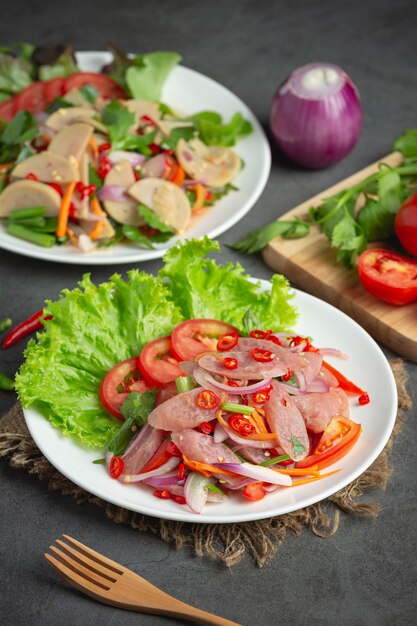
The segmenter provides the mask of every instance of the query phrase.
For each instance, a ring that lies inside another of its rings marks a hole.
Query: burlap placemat
[[[48,489],[73,497],[79,504],[92,503],[103,508],[107,516],[116,523],[130,525],[134,530],[156,534],[179,549],[189,545],[197,556],[205,555],[218,560],[229,566],[235,565],[248,552],[260,568],[270,561],[286,537],[288,530],[298,536],[306,526],[317,536],[330,537],[338,530],[342,512],[374,517],[379,513],[379,505],[371,500],[363,501],[363,495],[378,487],[384,489],[393,470],[389,462],[389,454],[396,435],[401,428],[404,418],[404,411],[411,408],[412,403],[406,389],[407,375],[401,358],[390,362],[396,380],[399,394],[398,415],[393,433],[385,449],[369,469],[353,482],[326,500],[295,512],[259,521],[228,524],[209,524],[187,523],[157,519],[129,511],[106,502],[80,488],[60,474],[44,457],[34,443],[27,429],[20,405],[16,405],[0,419],[0,457],[7,457],[12,468],[21,468],[48,482]]]

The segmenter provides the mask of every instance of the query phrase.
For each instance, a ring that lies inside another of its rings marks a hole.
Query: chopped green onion
[[[9,219],[13,221],[19,220],[36,217],[43,217],[45,214],[45,206],[36,206],[35,207],[31,207],[12,210],[9,215]]]
[[[101,459],[97,459],[91,462],[94,464],[105,464],[105,462],[106,462],[104,458],[99,458]]]
[[[245,415],[250,415],[255,411],[254,407],[250,407],[246,405],[230,403],[224,403],[221,405],[221,409],[227,412],[233,413],[237,413]]]
[[[9,224],[6,228],[7,232],[11,235],[30,242],[43,247],[51,247],[55,245],[56,241],[56,237],[52,235],[33,231],[19,224],[14,222]]]
[[[0,373],[0,389],[10,391],[14,389],[14,384],[15,384],[13,380],[4,374]]]
[[[290,456],[287,454],[283,454],[283,455],[276,457],[273,458],[260,463],[259,465],[266,467],[285,461],[290,460]]]
[[[0,333],[3,332],[12,325],[12,319],[10,318],[5,318],[1,320],[0,321]]]
[[[38,216],[33,217],[23,218],[18,220],[16,219],[8,219],[5,223],[7,227],[10,224],[18,224],[25,227],[30,228],[34,228],[39,229],[45,227],[45,218]]]
[[[225,495],[223,491],[218,487],[215,485],[211,483],[210,482],[207,486],[208,491]]]
[[[179,393],[184,393],[190,391],[195,388],[194,387],[194,381],[192,377],[193,376],[179,376],[175,381],[177,389]]]

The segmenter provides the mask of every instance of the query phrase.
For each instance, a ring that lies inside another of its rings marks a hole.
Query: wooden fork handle
[[[147,607],[142,602],[140,606],[128,603],[110,602],[113,606],[116,604],[121,608],[141,612],[145,612],[155,614],[161,614],[184,619],[195,622],[202,625],[215,626],[241,626],[240,624],[191,606],[171,597],[169,605],[156,607],[155,605]]]

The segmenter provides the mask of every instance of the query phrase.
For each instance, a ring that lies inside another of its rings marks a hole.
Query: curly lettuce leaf
[[[214,318],[230,323],[244,331],[243,316],[249,310],[262,321],[263,327],[275,330],[287,330],[294,326],[298,315],[290,302],[293,297],[288,281],[281,275],[273,275],[271,292],[262,290],[259,282],[254,282],[245,272],[240,264],[227,263],[219,266],[214,260],[205,258],[208,253],[220,251],[219,243],[206,237],[201,240],[190,240],[171,249],[164,255],[164,266],[160,271],[158,276],[167,286],[175,303],[180,309],[185,318]]]
[[[163,86],[171,71],[181,60],[181,56],[174,52],[162,51],[157,51],[141,56],[135,56],[130,65],[125,72],[125,78],[127,86],[133,98],[138,98],[146,100],[156,101],[160,100]]]
[[[99,389],[101,381],[108,371],[119,361],[137,355],[145,344],[159,336],[169,334],[175,325],[183,319],[177,307],[168,297],[166,288],[152,276],[136,270],[131,270],[126,281],[116,274],[109,281],[97,286],[91,282],[89,275],[85,275],[76,289],[63,291],[59,300],[55,302],[48,301],[45,309],[45,315],[52,315],[53,319],[47,321],[43,332],[37,334],[37,342],[31,340],[25,352],[25,361],[16,378],[16,390],[24,407],[35,406],[50,420],[53,425],[91,447],[104,447],[120,427],[120,422],[111,417],[102,407],[99,400]]]

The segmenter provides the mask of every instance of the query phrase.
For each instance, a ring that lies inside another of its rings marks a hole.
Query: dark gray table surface
[[[187,548],[177,551],[156,537],[113,524],[95,505],[76,505],[71,498],[48,492],[46,484],[1,462],[0,505],[1,566],[0,623],[13,625],[100,624],[177,624],[173,619],[124,612],[95,603],[60,580],[46,565],[41,554],[53,540],[65,531],[130,567],[160,587],[187,602],[245,624],[334,625],[403,625],[416,623],[416,586],[415,521],[417,510],[415,479],[417,433],[412,410],[391,454],[395,471],[385,492],[376,492],[371,496],[382,505],[380,516],[374,520],[343,515],[339,531],[330,539],[322,540],[305,531],[300,537],[289,536],[271,564],[259,570],[248,557],[230,571],[206,558],[195,557]],[[216,79],[243,99],[266,127],[273,91],[292,69],[311,61],[324,60],[339,64],[352,76],[362,95],[364,114],[363,132],[355,150],[336,166],[319,172],[305,172],[284,162],[275,152],[269,181],[259,201],[239,224],[219,238],[222,243],[235,241],[249,229],[265,224],[300,202],[389,152],[392,141],[403,129],[417,126],[417,3],[404,0],[378,2],[325,0],[287,3],[259,0],[203,2],[158,0],[63,3],[35,0],[30,3],[16,0],[3,9],[0,24],[0,43],[24,40],[47,44],[70,41],[79,49],[103,49],[109,40],[131,51],[145,52],[157,49],[175,49],[183,55],[183,64]],[[94,282],[105,280],[115,269],[111,267],[56,265],[0,250],[0,318],[7,315],[19,321],[41,307],[45,298],[56,298],[62,288],[73,288],[83,272],[91,271]],[[267,279],[272,275],[259,256],[245,257],[223,247],[222,260],[241,261],[252,275]],[[22,345],[0,354],[0,369],[12,376],[22,360]],[[416,401],[417,365],[408,363],[411,393]],[[1,414],[13,404],[14,396],[0,391]],[[154,272],[161,266],[160,260],[141,264],[143,270]],[[132,265],[116,268],[123,273]]]

